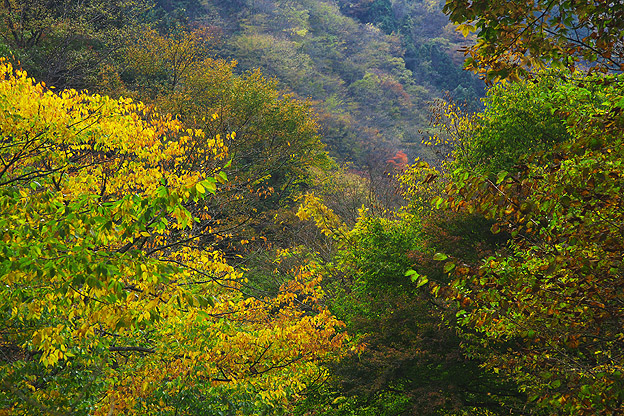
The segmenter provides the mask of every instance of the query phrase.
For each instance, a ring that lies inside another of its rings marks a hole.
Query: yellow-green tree
[[[586,76],[550,71],[535,80],[491,90],[486,107],[467,137],[465,157],[458,159],[444,195],[435,199],[435,206],[480,216],[491,222],[491,231],[508,242],[494,253],[482,253],[476,262],[465,253],[445,251],[436,255],[454,281],[448,286],[432,284],[434,291],[446,294],[468,341],[464,344],[475,355],[483,357],[485,366],[516,381],[532,402],[546,414],[579,415],[611,415],[623,412],[624,376],[620,358],[624,352],[622,262],[624,248],[622,191],[624,184],[622,142],[624,93],[621,76]],[[542,121],[528,126],[530,131],[536,125],[541,127],[526,139],[521,138],[529,119]],[[486,157],[486,147],[504,156]],[[516,155],[516,164],[511,165],[508,154]]]
[[[4,62],[0,66],[0,228],[3,234],[0,243],[0,375],[0,413],[19,414],[182,414],[227,410],[247,412],[293,398],[320,371],[317,360],[340,348],[345,338],[337,332],[341,325],[322,305],[318,278],[310,266],[293,271],[293,281],[285,283],[275,297],[245,298],[240,290],[246,278],[225,263],[219,251],[196,248],[194,228],[199,221],[186,207],[218,192],[216,183],[224,177],[214,170],[196,171],[185,167],[183,158],[192,142],[201,137],[219,158],[223,144],[219,139],[205,139],[202,130],[184,129],[179,121],[147,111],[141,103],[66,90],[56,94]]]
[[[166,36],[150,31],[130,42],[127,49],[127,72],[119,79],[129,93],[153,103],[164,111],[179,115],[184,124],[206,131],[208,137],[221,138],[232,164],[228,171],[228,181],[223,192],[203,202],[204,215],[198,228],[215,230],[211,238],[204,239],[204,244],[219,244],[226,249],[225,243],[214,242],[215,236],[232,242],[228,237],[236,233],[237,241],[273,235],[280,232],[272,220],[281,208],[292,205],[294,201],[312,181],[312,168],[327,165],[328,159],[318,133],[318,127],[310,103],[280,92],[277,80],[265,78],[258,70],[238,75],[234,73],[236,62],[212,58],[206,46],[209,39],[200,31],[174,33]],[[212,147],[201,137],[194,139],[184,158],[185,167],[199,172],[216,167]]]

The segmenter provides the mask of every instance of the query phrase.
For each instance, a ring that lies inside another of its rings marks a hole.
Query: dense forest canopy
[[[620,2],[409,0],[5,0],[0,9],[0,415],[277,415],[374,416],[612,415],[624,412],[623,254],[624,250],[624,98],[621,56],[624,20]]]
[[[392,153],[404,149],[411,157],[427,155],[428,151],[420,145],[421,130],[427,128],[426,103],[449,90],[455,99],[473,104],[483,93],[483,86],[467,72],[461,70],[461,59],[456,50],[465,41],[453,29],[437,4],[418,2],[359,2],[309,1],[255,1],[234,10],[220,5],[227,2],[214,2],[213,13],[225,19],[234,27],[225,37],[221,53],[236,59],[241,69],[262,68],[265,73],[276,76],[298,95],[314,100],[321,117],[325,141],[332,155],[364,165],[369,157],[378,157],[375,152]],[[232,23],[232,13],[238,17]]]

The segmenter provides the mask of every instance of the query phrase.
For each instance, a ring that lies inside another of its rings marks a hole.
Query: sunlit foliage
[[[274,297],[245,298],[242,291],[247,278],[224,262],[221,252],[196,246],[198,219],[190,211],[192,205],[220,192],[216,184],[225,181],[221,171],[187,169],[184,157],[194,140],[204,140],[219,159],[223,142],[205,137],[201,130],[185,129],[179,121],[148,111],[142,103],[66,90],[56,94],[4,62],[1,67],[0,96],[1,167],[0,174],[0,227],[3,231],[0,251],[1,301],[0,350],[0,410],[22,414],[179,414],[196,410],[253,412],[269,405],[286,404],[322,371],[316,361],[332,352],[339,352],[345,337],[338,332],[342,326],[321,303],[320,279],[311,266],[300,266]]]

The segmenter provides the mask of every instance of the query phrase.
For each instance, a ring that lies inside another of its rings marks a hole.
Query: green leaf
[[[213,300],[212,297],[208,296],[197,296],[197,299],[201,307],[205,307],[209,305],[209,306],[214,307],[215,305]]]
[[[448,256],[445,254],[441,253],[437,253],[433,256],[433,260],[439,261],[443,261],[448,259]]]
[[[508,173],[507,171],[500,171],[497,175],[496,183],[499,184],[507,177]]]
[[[426,275],[421,275],[417,272],[415,270],[409,269],[405,274],[405,276],[410,277],[412,282],[416,282],[416,287],[418,288],[428,283],[428,279]]]
[[[428,283],[429,282],[427,276],[423,275],[419,275],[418,281],[417,282],[416,287],[419,288],[424,285]]]
[[[209,319],[213,317],[207,312],[203,310],[199,310],[197,313],[196,321],[200,322],[198,321]]]
[[[216,179],[212,177],[210,177],[205,180],[201,182],[202,187],[203,187],[209,192],[213,194],[217,193],[216,192]]]
[[[455,264],[451,262],[446,262],[443,269],[445,273],[448,273],[452,271],[456,266]]]
[[[441,197],[435,197],[432,201],[433,206],[437,209],[441,209],[440,208],[445,200]]]

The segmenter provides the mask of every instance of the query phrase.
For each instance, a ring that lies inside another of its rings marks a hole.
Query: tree
[[[493,221],[492,233],[505,232],[512,238],[508,247],[482,259],[479,265],[464,262],[461,255],[449,260],[446,268],[456,279],[449,288],[460,323],[476,331],[465,335],[482,346],[473,349],[493,371],[504,373],[516,380],[535,403],[545,408],[549,414],[614,414],[622,411],[624,380],[620,358],[624,351],[622,340],[622,257],[624,242],[621,227],[624,216],[622,196],[622,168],[624,157],[621,144],[623,91],[620,76],[577,77],[552,89],[552,118],[563,120],[570,138],[543,152],[531,153],[520,159],[513,175],[505,171],[475,175],[460,168],[454,172],[453,180],[447,188],[448,196],[438,198],[434,204],[460,211],[477,212]]]
[[[269,235],[273,219],[280,209],[289,206],[312,181],[312,169],[328,165],[329,161],[321,143],[317,125],[310,103],[280,92],[277,80],[264,77],[258,70],[238,75],[234,74],[236,63],[210,57],[206,50],[205,39],[200,32],[182,32],[165,37],[153,31],[145,33],[139,43],[128,45],[126,85],[134,94],[154,102],[161,110],[176,114],[190,127],[201,129],[213,137],[223,140],[223,152],[233,159],[228,171],[229,180],[220,194],[204,201],[206,215],[199,228],[214,230],[213,237],[221,233],[223,237],[237,235],[239,240],[249,241]],[[215,166],[213,147],[202,137],[192,143],[191,150],[184,158],[186,169],[202,172]],[[241,245],[227,237],[224,244],[235,243],[240,250]],[[205,245],[215,241],[206,240]]]
[[[342,12],[349,16],[352,16],[364,23],[370,23],[378,25],[383,30],[388,33],[390,33],[396,29],[396,20],[392,8],[392,4],[390,0],[363,0],[361,1],[340,1],[339,3]]]
[[[113,1],[93,0],[84,1],[68,0],[57,1],[41,0],[7,0],[0,3],[0,37],[9,50],[16,64],[23,66],[41,81],[59,88],[91,88],[96,85],[100,70],[111,64],[113,54],[123,45],[123,41],[140,21],[145,12],[153,6],[148,0],[117,0]]]
[[[523,396],[513,383],[481,369],[481,362],[464,353],[460,346],[463,341],[458,335],[446,310],[418,285],[412,284],[405,272],[415,267],[420,274],[434,277],[443,275],[436,262],[423,260],[432,257],[438,241],[432,244],[423,239],[424,234],[437,233],[438,240],[457,247],[480,247],[482,252],[491,252],[492,240],[472,229],[472,235],[456,226],[453,230],[448,224],[462,224],[461,219],[451,218],[444,225],[447,230],[435,229],[420,218],[404,211],[390,220],[361,210],[357,223],[350,229],[316,197],[308,194],[299,212],[301,218],[314,220],[320,230],[336,242],[337,248],[325,267],[325,284],[331,294],[330,307],[346,324],[348,331],[360,341],[358,348],[331,366],[332,372],[325,389],[307,403],[327,415],[416,413],[424,415],[457,412],[468,414],[495,414],[521,408]],[[475,223],[463,220],[469,226]]]
[[[0,245],[0,410],[13,414],[185,414],[196,412],[238,411],[247,413],[294,398],[321,372],[318,361],[341,348],[346,336],[338,332],[343,325],[322,306],[318,275],[310,265],[298,268],[274,296],[245,297],[242,289],[246,281],[242,273],[227,264],[218,250],[197,249],[195,226],[200,220],[187,207],[219,192],[216,184],[224,180],[217,170],[189,170],[184,163],[189,143],[205,134],[199,130],[186,128],[169,116],[158,116],[138,102],[66,90],[56,94],[2,62],[0,89],[0,227],[4,232]],[[213,139],[208,146],[218,149],[223,144]]]
[[[564,116],[553,109],[563,106],[582,104],[593,94],[593,103],[597,106],[600,95],[595,95],[600,86],[588,83],[585,87],[589,95],[581,97],[569,94],[565,72],[544,72],[531,83],[501,83],[489,89],[483,103],[483,110],[475,114],[464,114],[459,106],[452,104],[440,105],[436,110],[436,123],[446,123],[444,134],[437,138],[436,143],[441,144],[444,139],[451,149],[448,170],[460,168],[474,172],[495,174],[502,170],[512,172],[519,159],[524,156],[550,150],[555,145],[570,140],[570,135],[566,128]]]
[[[624,71],[624,55],[622,44],[624,29],[624,5],[618,2],[607,2],[596,0],[579,2],[566,0],[554,1],[541,0],[528,2],[514,2],[482,0],[474,1],[448,0],[443,10],[465,35],[476,30],[477,44],[466,49],[468,68],[481,72],[490,79],[507,78],[516,79],[527,75],[533,68],[541,68],[545,65],[573,68],[578,65],[601,71]]]

